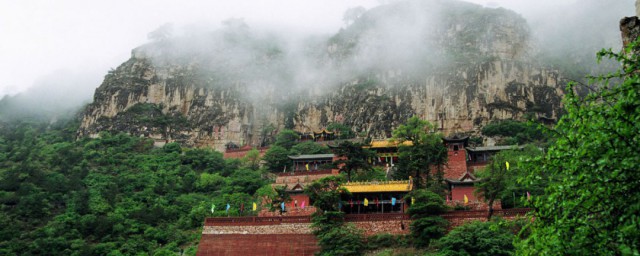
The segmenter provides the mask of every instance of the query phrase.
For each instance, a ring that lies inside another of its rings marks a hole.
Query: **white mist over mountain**
[[[278,0],[252,1],[248,0],[228,1],[183,1],[171,0],[149,1],[128,1],[124,0],[98,1],[65,0],[59,1],[35,0],[31,1],[14,1],[0,0],[0,34],[3,38],[0,44],[0,96],[24,92],[51,98],[57,94],[41,92],[66,91],[63,101],[76,104],[90,100],[92,91],[98,86],[109,69],[116,67],[129,58],[132,49],[149,41],[147,34],[168,22],[178,29],[200,27],[216,29],[222,28],[222,21],[232,18],[241,18],[253,29],[278,31],[293,35],[315,35],[330,36],[346,26],[343,16],[347,9],[360,6],[368,10],[379,5],[396,1],[390,0],[347,0],[304,1]],[[616,34],[618,19],[597,28],[607,31],[579,30],[570,30],[568,35],[566,27],[577,24],[587,28],[593,28],[592,17],[605,13],[610,17],[634,16],[632,0],[617,1],[613,4],[604,0],[585,0],[576,5],[576,0],[467,0],[489,8],[508,8],[522,14],[528,21],[535,35],[543,37],[537,41],[544,47],[549,45],[565,47],[576,40],[563,40],[562,36],[569,36],[582,41],[597,37],[592,35],[604,32]],[[615,47],[615,42],[593,42],[594,47]],[[383,49],[380,55],[371,57],[393,56],[394,49]],[[311,72],[300,72],[295,79],[305,80],[304,76],[314,76]],[[413,34],[401,30],[397,36],[413,39]],[[618,8],[605,8],[609,5],[620,6],[629,5],[628,11],[622,11]],[[586,7],[578,10],[571,6],[581,6]],[[368,49],[375,51],[377,46],[373,45]],[[57,70],[66,70],[57,76]]]

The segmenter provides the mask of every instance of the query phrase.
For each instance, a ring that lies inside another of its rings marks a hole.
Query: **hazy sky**
[[[0,97],[6,94],[12,94],[26,89],[42,78],[61,71],[83,74],[90,74],[89,86],[93,88],[97,87],[108,70],[114,68],[129,58],[131,49],[147,42],[147,33],[168,22],[172,23],[177,27],[194,23],[206,23],[218,26],[222,20],[230,18],[243,18],[250,27],[270,26],[280,26],[315,33],[334,33],[343,25],[342,16],[345,10],[351,7],[362,6],[368,9],[388,0],[188,0],[99,0],[94,1],[80,0],[0,0]],[[468,0],[485,6],[494,7],[502,6],[522,13],[539,11],[558,5],[570,3],[577,0]]]

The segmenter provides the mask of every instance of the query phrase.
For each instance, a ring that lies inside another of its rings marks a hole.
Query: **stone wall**
[[[404,235],[410,233],[410,228],[411,220],[392,220],[388,221],[380,221],[358,222],[353,222],[358,229],[362,230],[365,235],[368,236],[379,234],[386,234],[384,233],[395,235]]]
[[[311,223],[280,223],[282,224],[266,225],[246,225],[232,226],[228,225],[220,226],[204,226],[202,234],[312,234]],[[373,221],[351,222],[367,236],[386,233],[396,235],[409,234],[410,228],[411,220],[389,220],[387,221]]]
[[[311,234],[311,223],[281,223],[283,224],[268,225],[246,226],[205,226],[202,233],[205,234]]]

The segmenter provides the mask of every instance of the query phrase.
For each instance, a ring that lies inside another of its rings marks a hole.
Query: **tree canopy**
[[[347,181],[351,181],[352,173],[355,172],[372,172],[372,164],[369,162],[375,157],[375,153],[367,149],[363,148],[363,144],[359,143],[353,143],[349,141],[344,141],[338,145],[335,149],[335,153],[340,159],[334,163],[339,167],[340,171],[347,174]]]
[[[569,84],[564,104],[567,112],[552,131],[557,141],[547,152],[545,156],[537,158],[527,181],[532,183],[544,177],[549,177],[550,185],[545,189],[546,196],[533,198],[532,206],[536,209],[535,220],[530,227],[531,236],[519,243],[518,253],[524,255],[537,255],[562,253],[573,255],[636,255],[640,253],[640,185],[640,156],[637,151],[640,145],[640,56],[636,54],[639,50],[637,43],[633,43],[622,54],[604,50],[598,54],[598,58],[611,57],[621,62],[621,70],[613,74],[595,77],[591,79],[596,83],[589,86],[590,93],[583,97],[576,93],[580,85],[573,83]]]
[[[401,125],[392,132],[394,141],[401,143],[405,141],[410,141],[414,144],[411,146],[399,145],[399,161],[397,170],[394,174],[394,177],[400,179],[408,179],[409,175],[415,177],[414,181],[417,188],[431,187],[436,191],[442,191],[444,182],[443,177],[443,166],[447,160],[447,150],[443,143],[441,134],[431,132],[433,125],[414,116],[407,120],[406,124]]]
[[[124,134],[101,133],[99,138],[75,140],[74,131],[77,127],[75,123],[60,124],[17,122],[0,125],[0,229],[0,255],[101,255],[176,254],[186,250],[186,255],[194,255],[200,226],[205,217],[255,214],[249,211],[239,212],[242,205],[247,209],[256,199],[253,195],[265,182],[260,171],[242,167],[234,161],[223,160],[222,153],[207,149],[188,149],[172,142],[161,148],[154,147],[152,140]],[[227,203],[231,209],[225,211]]]

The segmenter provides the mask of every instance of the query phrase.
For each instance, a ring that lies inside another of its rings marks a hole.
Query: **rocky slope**
[[[189,146],[207,146],[223,150],[228,143],[259,145],[284,128],[305,132],[321,129],[334,122],[348,125],[362,136],[383,137],[410,116],[417,115],[438,125],[445,133],[475,131],[491,120],[521,118],[525,115],[556,119],[565,82],[560,74],[539,64],[531,57],[535,50],[531,45],[529,31],[525,20],[513,12],[503,9],[489,9],[461,2],[432,0],[399,2],[375,8],[363,13],[346,28],[327,40],[317,38],[293,41],[276,33],[253,31],[240,21],[228,20],[223,29],[208,33],[161,39],[133,50],[132,58],[107,74],[103,83],[96,91],[93,102],[85,111],[78,136],[96,136],[100,131],[113,130],[155,138],[158,142],[177,141]]]

